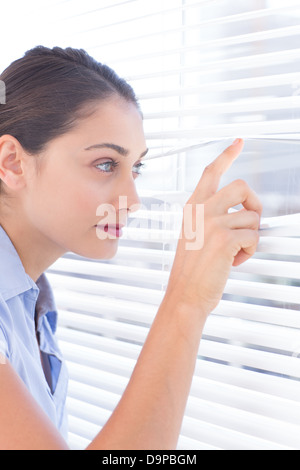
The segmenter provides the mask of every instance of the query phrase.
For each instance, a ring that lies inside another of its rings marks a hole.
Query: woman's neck
[[[40,276],[40,275],[50,267],[57,259],[63,255],[66,251],[56,245],[50,240],[45,237],[27,223],[15,216],[12,218],[7,217],[3,218],[0,213],[0,224],[7,234],[15,248],[26,272],[35,283]]]

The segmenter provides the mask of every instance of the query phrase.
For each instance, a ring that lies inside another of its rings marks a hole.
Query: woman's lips
[[[125,226],[120,224],[115,225],[109,224],[105,224],[107,225],[97,225],[97,228],[103,231],[104,232],[109,234],[117,238],[119,238],[123,235],[122,228]]]

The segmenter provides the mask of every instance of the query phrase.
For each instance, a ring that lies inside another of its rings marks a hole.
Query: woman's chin
[[[116,256],[118,249],[118,240],[113,240],[109,239],[105,241],[99,241],[92,245],[87,246],[74,250],[74,253],[80,256],[87,258],[98,260],[108,260],[113,258]]]

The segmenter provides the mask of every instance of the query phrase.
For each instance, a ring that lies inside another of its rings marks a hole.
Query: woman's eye
[[[142,170],[144,169],[145,165],[145,163],[139,162],[138,164],[134,165],[133,170],[133,172],[139,175],[142,174]]]
[[[110,161],[106,161],[108,162],[98,163],[96,166],[99,170],[105,173],[111,173],[115,167],[116,168],[118,166],[118,162]]]
[[[117,166],[118,168],[119,162],[111,161],[105,161],[107,162],[98,163],[96,166],[96,168],[102,172],[107,173],[112,173]],[[140,162],[135,165],[134,165],[132,170],[136,175],[140,175],[145,164],[141,162]]]

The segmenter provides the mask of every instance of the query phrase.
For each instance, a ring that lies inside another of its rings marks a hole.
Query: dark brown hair
[[[13,62],[0,76],[6,87],[6,103],[0,106],[0,136],[6,134],[14,136],[28,153],[35,154],[41,152],[49,141],[68,132],[87,109],[86,105],[110,98],[115,94],[139,107],[137,99],[133,90],[127,82],[119,77],[111,68],[98,62],[81,49],[68,48],[64,49],[56,47],[52,49],[41,46],[37,46],[25,53],[24,57]]]

